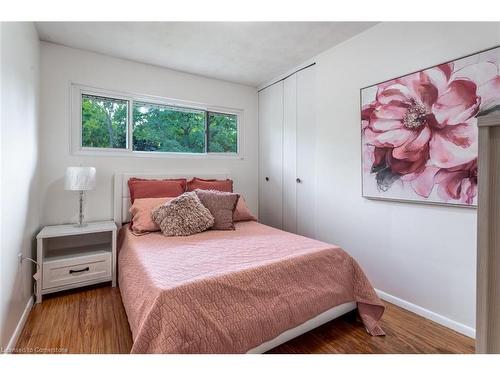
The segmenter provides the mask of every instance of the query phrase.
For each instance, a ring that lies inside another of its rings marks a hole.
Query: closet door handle
[[[300,178],[296,178],[296,182],[298,183],[302,183],[302,180]]]
[[[269,177],[266,176],[265,179],[267,181],[269,181]]]

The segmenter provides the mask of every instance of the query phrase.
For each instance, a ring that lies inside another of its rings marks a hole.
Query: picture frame
[[[362,196],[371,199],[477,208],[477,173],[478,142],[477,117],[500,109],[500,45],[492,48],[369,86],[360,89],[361,158]]]

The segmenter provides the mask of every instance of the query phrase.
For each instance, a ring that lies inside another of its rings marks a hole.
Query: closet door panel
[[[296,183],[297,165],[296,161],[297,127],[297,77],[295,74],[284,80],[284,106],[283,159],[283,229],[287,231],[295,233],[297,230]]]
[[[282,195],[283,187],[283,82],[281,81],[263,90],[259,94],[259,218],[262,223],[278,228],[282,228],[283,224],[283,199]]]
[[[315,74],[316,70],[314,65],[297,73],[297,145],[296,149],[297,155],[297,178],[296,183],[297,193],[297,233],[311,238],[315,238],[315,158],[316,138],[315,93],[316,79]]]

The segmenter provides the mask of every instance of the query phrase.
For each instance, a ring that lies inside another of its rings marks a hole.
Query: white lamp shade
[[[93,167],[67,167],[65,177],[65,190],[74,190],[78,191],[91,190],[95,187],[95,183],[96,169]]]

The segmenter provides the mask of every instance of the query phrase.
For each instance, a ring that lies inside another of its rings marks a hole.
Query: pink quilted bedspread
[[[375,336],[384,334],[378,324],[385,308],[356,261],[340,248],[321,242],[285,232],[254,222],[239,222],[235,231],[208,231],[188,237],[165,237],[160,232],[135,237],[125,225],[120,234],[119,269],[119,285],[134,341],[131,353],[243,353],[259,345],[333,307],[356,300],[360,316],[368,332]]]

